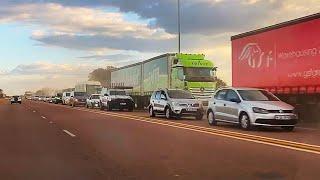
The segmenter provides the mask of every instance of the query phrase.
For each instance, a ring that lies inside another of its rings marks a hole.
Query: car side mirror
[[[236,98],[232,98],[231,100],[230,98],[230,101],[236,103],[240,103],[241,101],[241,100]]]

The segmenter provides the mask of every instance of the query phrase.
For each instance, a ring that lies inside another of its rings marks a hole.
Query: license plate
[[[290,116],[275,116],[275,119],[278,120],[290,120],[293,118]]]
[[[194,108],[187,108],[186,111],[192,112],[196,112],[198,110]]]
[[[120,103],[120,105],[126,105],[126,103]]]

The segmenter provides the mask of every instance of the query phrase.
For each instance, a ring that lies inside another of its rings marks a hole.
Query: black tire
[[[207,117],[209,125],[212,126],[216,126],[217,124],[217,120],[216,122],[215,117],[213,111],[209,110],[211,111],[208,111]]]
[[[169,106],[165,108],[165,115],[166,119],[171,119],[172,117],[172,112],[170,107]]]
[[[293,126],[282,126],[281,128],[286,131],[290,132],[294,130],[295,127]]]
[[[150,106],[149,109],[149,116],[151,117],[155,117],[155,113],[152,106]]]
[[[201,113],[199,113],[195,116],[196,120],[202,120],[203,118],[203,114]]]
[[[107,105],[107,109],[108,111],[112,111],[113,108],[111,107],[113,106]]]
[[[105,109],[105,108],[102,104],[101,102],[100,109],[102,111],[106,110]]]
[[[89,108],[89,107],[87,103],[85,107],[88,108]]]
[[[246,130],[251,130],[251,124],[250,119],[247,113],[242,113],[239,118],[239,121],[241,129]]]

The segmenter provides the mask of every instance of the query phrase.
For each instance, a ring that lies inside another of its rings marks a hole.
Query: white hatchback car
[[[259,126],[280,127],[288,131],[292,131],[294,128],[298,120],[298,116],[295,111],[294,107],[282,101],[274,95],[267,91],[262,89],[248,88],[234,88],[222,88],[217,90],[215,94],[209,102],[209,106],[207,112],[208,121],[210,125],[215,125],[219,122],[225,122],[230,123],[239,124],[242,129],[248,130],[253,126]]]

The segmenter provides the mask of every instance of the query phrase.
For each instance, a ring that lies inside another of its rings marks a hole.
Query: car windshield
[[[90,98],[93,99],[100,99],[100,96],[98,95],[94,95]]]
[[[275,96],[269,92],[264,90],[238,90],[238,91],[240,95],[244,101],[279,101],[279,99]]]
[[[124,91],[110,91],[110,95],[126,95],[126,92]]]
[[[168,94],[170,98],[177,99],[195,99],[195,98],[189,91],[179,90],[168,90]]]
[[[76,92],[75,91],[74,96],[86,96],[86,93],[84,92]]]

